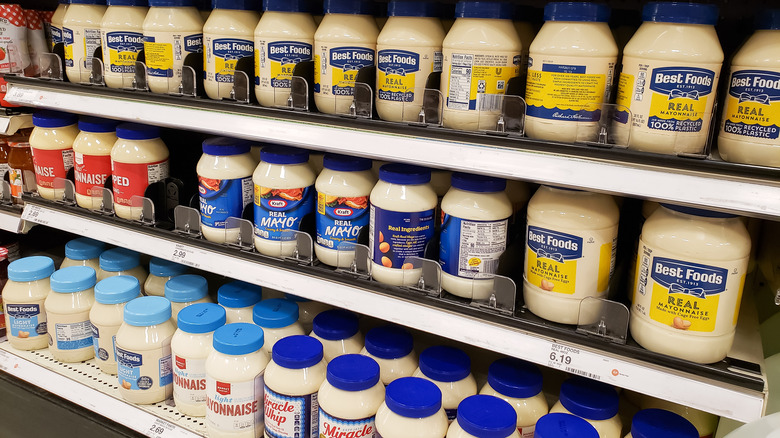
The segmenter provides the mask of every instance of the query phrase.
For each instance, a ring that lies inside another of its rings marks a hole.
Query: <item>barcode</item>
[[[483,260],[482,264],[480,267],[480,272],[484,273],[493,274],[497,272],[499,263],[499,259],[491,259],[487,260]]]
[[[565,367],[564,371],[570,373],[596,380],[601,380],[600,376],[581,370],[569,367]]]
[[[479,111],[496,111],[501,109],[502,104],[504,96],[499,94],[478,94],[479,104]]]

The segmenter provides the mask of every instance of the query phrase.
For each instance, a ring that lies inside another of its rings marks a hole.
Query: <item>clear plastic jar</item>
[[[20,259],[8,264],[8,279],[2,291],[3,307],[8,340],[12,347],[21,350],[35,350],[47,348],[48,344],[47,327],[47,322],[44,302],[50,292],[50,277],[54,271],[54,262],[50,257],[34,256]]]
[[[415,355],[412,335],[403,327],[392,325],[375,327],[367,332],[365,338],[365,346],[361,352],[375,360],[380,365],[380,377],[383,384],[387,386],[396,379],[412,376],[418,365],[416,354]]]
[[[585,419],[597,430],[601,438],[621,438],[622,423],[618,415],[619,399],[617,391],[610,385],[581,377],[574,377],[567,380],[561,385],[559,401],[551,408],[550,413],[569,413]]]
[[[64,44],[64,56],[65,72],[69,81],[73,83],[89,83],[91,75],[92,59],[97,49],[101,47],[101,22],[106,9],[105,0],[70,0],[70,4],[63,17],[62,40]]]
[[[89,313],[89,319],[91,323],[94,352],[96,363],[102,372],[113,375],[117,375],[116,336],[124,318],[124,308],[128,302],[140,296],[140,284],[135,277],[125,275],[108,278],[97,283],[94,290],[95,301]]]
[[[117,139],[116,134],[116,127],[119,122],[112,120],[93,117],[83,117],[78,121],[79,134],[73,142],[74,164],[75,194],[77,203],[81,208],[99,209],[102,204],[102,190],[93,191],[93,186],[103,188],[107,179],[111,174],[111,160],[110,153]]]
[[[477,383],[471,372],[471,360],[465,352],[456,348],[447,346],[434,346],[426,349],[420,355],[418,368],[412,376],[426,378],[436,384],[442,392],[442,403],[450,423],[457,417],[458,405],[467,397],[477,394]]]
[[[319,314],[332,308],[332,306],[316,301],[314,301],[291,294],[283,294],[284,298],[294,302],[299,306],[299,321],[303,327],[306,333],[311,333],[313,326],[313,319]]]
[[[126,275],[130,275],[138,279],[139,284],[144,285],[147,277],[147,272],[140,265],[140,256],[137,252],[123,248],[115,248],[104,251],[99,258],[99,269],[97,272],[97,282],[112,276]],[[143,295],[145,292],[143,286],[140,288]]]
[[[357,316],[353,313],[342,309],[335,309],[322,312],[313,319],[313,330],[310,335],[321,341],[323,345],[325,361],[329,362],[339,356],[346,354],[359,354],[363,347],[363,337],[359,330],[359,324]]]
[[[153,257],[149,263],[149,273],[144,284],[144,294],[151,296],[165,296],[165,284],[171,279],[177,276],[187,273],[187,266],[163,259]]]
[[[631,432],[624,438],[664,437],[687,438],[698,438],[699,434],[696,429],[689,421],[677,414],[672,412],[660,409],[643,409],[636,413],[633,417],[631,425]]]
[[[59,268],[61,269],[72,266],[88,266],[97,271],[99,268],[99,256],[105,249],[106,243],[85,237],[74,239],[66,243],[65,248],[65,257]]]
[[[64,187],[55,189],[55,178],[65,179],[68,172],[74,165],[73,143],[80,132],[77,126],[78,119],[76,115],[57,111],[44,110],[33,113],[33,122],[35,126],[29,139],[35,170],[37,189],[40,196],[49,200],[61,200],[64,192]]]
[[[444,438],[447,432],[448,426],[447,417],[442,407],[442,394],[438,387],[428,380],[414,377],[402,377],[387,385],[384,403],[379,407],[376,417],[376,431],[383,438]]]
[[[489,368],[487,382],[481,389],[480,394],[491,395],[502,399],[512,405],[517,414],[517,427],[520,438],[533,438],[536,424],[538,420],[549,412],[547,401],[542,391],[542,374],[538,367],[530,363],[515,358],[503,358],[492,363]]]
[[[591,424],[581,418],[571,414],[563,413],[550,413],[540,418],[536,424],[534,437],[543,438],[599,438],[599,433]]]
[[[256,304],[262,300],[262,287],[239,281],[233,281],[220,287],[217,292],[218,302],[225,310],[227,314],[227,324],[238,322],[253,322],[253,309]]]
[[[177,316],[180,311],[186,307],[198,303],[212,303],[211,299],[208,295],[208,283],[206,279],[199,275],[189,274],[185,274],[174,277],[165,284],[165,297],[171,302],[172,312],[172,320],[177,324]]]
[[[289,336],[306,334],[298,321],[298,307],[296,303],[291,301],[279,298],[273,298],[264,300],[256,304],[253,309],[253,322],[264,329],[265,341],[263,349],[270,355],[275,343],[279,340]]]
[[[505,401],[489,395],[473,395],[463,400],[458,407],[457,418],[449,427],[446,438],[469,438],[473,437],[480,438],[520,438],[516,426],[516,414],[514,409]]]
[[[101,36],[103,63],[104,69],[103,78],[108,88],[128,88],[132,86],[135,75],[135,63],[139,52],[144,49],[143,24],[148,11],[147,0],[107,0],[108,7],[103,16],[101,23]]]
[[[379,408],[384,401],[385,389],[379,379],[379,367],[374,360],[366,356],[355,354],[350,354],[337,357],[327,365],[327,378],[318,390],[319,412],[319,430],[323,434],[330,430],[338,430],[344,436],[371,436],[375,430],[375,417]]]
[[[47,327],[51,325],[49,350],[53,357],[61,362],[81,362],[94,357],[94,350],[91,325],[89,316],[91,308],[94,302],[94,288],[96,281],[96,274],[93,268],[85,266],[75,266],[61,269],[53,273],[50,278],[51,293],[47,296],[45,303]]]

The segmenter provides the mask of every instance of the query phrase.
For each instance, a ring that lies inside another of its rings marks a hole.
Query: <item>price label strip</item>
[[[6,101],[17,104],[32,104],[38,100],[42,100],[43,96],[40,96],[38,92],[34,89],[30,89],[13,85],[9,85],[10,90],[7,93],[5,99]]]
[[[34,205],[27,203],[24,208],[21,217],[24,220],[38,224],[43,225],[47,225],[50,223],[47,217],[47,210],[37,205]]]
[[[549,352],[545,360],[548,367],[560,370],[568,373],[602,381],[610,381],[614,378],[620,376],[620,371],[612,367],[610,358],[602,356],[573,347],[553,342],[550,346]]]
[[[209,254],[205,251],[182,244],[176,242],[171,253],[171,260],[178,263],[198,269],[204,264],[208,264],[208,260]]]
[[[18,233],[21,225],[21,218],[18,214],[11,212],[0,211],[0,229],[14,233]]]

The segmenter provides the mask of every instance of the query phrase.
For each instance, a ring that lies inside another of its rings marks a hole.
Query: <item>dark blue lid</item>
[[[544,21],[551,21],[591,22],[608,22],[610,17],[610,10],[608,6],[600,3],[584,2],[553,2],[547,4],[544,9]]]
[[[204,154],[215,156],[231,156],[249,153],[251,149],[252,142],[247,140],[227,137],[213,137],[205,140],[202,144],[202,149]]]
[[[272,352],[272,360],[278,365],[284,368],[295,369],[301,369],[313,366],[322,361],[323,357],[323,347],[321,342],[317,339],[310,336],[302,335],[292,335],[284,338],[278,341],[273,345]]]
[[[565,381],[562,385],[560,391],[560,401],[564,408],[573,414],[586,419],[595,420],[604,420],[612,418],[618,413],[619,401],[619,397],[617,392],[612,386],[599,382],[581,377],[574,377]]]
[[[458,425],[468,434],[482,438],[503,438],[507,437],[516,431],[517,414],[514,408],[507,402],[499,398],[488,395],[474,395],[466,398],[458,405],[457,416]]]
[[[115,132],[117,126],[120,122],[116,120],[107,119],[98,117],[82,116],[78,122],[78,127],[81,131],[97,133],[104,133]]]
[[[507,357],[497,360],[490,365],[488,372],[488,382],[492,388],[501,394],[508,397],[521,399],[533,397],[542,391],[542,374],[538,367],[528,362],[519,359]]]
[[[488,193],[504,191],[506,187],[506,180],[504,179],[480,175],[471,174],[459,172],[452,173],[451,182],[451,186],[461,190],[482,193]]]
[[[682,2],[651,2],[644,6],[642,17],[643,21],[664,22],[672,23],[713,25],[717,24],[719,11],[717,6],[713,4],[705,4]]]
[[[285,293],[285,298],[292,301],[297,302],[310,302],[311,300],[295,295],[291,294]]]
[[[460,349],[448,346],[434,346],[428,348],[421,353],[419,359],[419,366],[422,373],[427,377],[433,380],[441,382],[452,382],[459,381],[469,376],[470,373],[471,361],[468,355]]]
[[[327,370],[327,381],[336,388],[347,391],[362,391],[373,387],[379,382],[380,368],[377,362],[370,357],[358,354],[348,354],[336,357],[328,363]]]
[[[660,409],[644,409],[636,413],[632,419],[631,434],[633,438],[695,438],[699,437],[699,433],[690,421],[675,413]]]
[[[357,316],[351,312],[340,309],[333,309],[319,313],[313,320],[313,332],[319,337],[325,340],[340,340],[349,338],[358,333],[359,325]]]
[[[439,13],[436,3],[432,1],[399,0],[398,0],[393,0],[388,3],[387,10],[387,15],[390,16],[426,17],[436,17]]]
[[[381,166],[379,173],[380,180],[393,184],[424,184],[430,182],[431,178],[431,172],[429,168],[412,165],[397,163],[391,163]]]
[[[112,276],[98,282],[95,286],[95,299],[98,303],[105,304],[115,304],[124,303],[140,296],[140,283],[138,279],[132,276],[124,275],[120,276]]]
[[[80,238],[74,239],[66,243],[65,248],[65,257],[66,257],[72,260],[76,260],[80,261],[98,258],[105,248],[105,243],[100,241],[84,237]]]
[[[124,322],[130,325],[142,327],[161,324],[171,319],[172,312],[170,301],[164,297],[154,296],[143,296],[132,300],[125,305],[124,310]]]
[[[224,307],[233,308],[241,308],[253,306],[259,302],[262,298],[261,288],[251,288],[243,287],[246,283],[235,281],[221,286],[218,290],[218,303]]]
[[[101,253],[99,257],[99,267],[105,271],[112,272],[116,272],[129,270],[139,265],[140,261],[140,256],[138,252],[123,248],[112,248]]]
[[[323,166],[326,168],[337,171],[361,171],[370,170],[372,167],[372,160],[360,157],[347,156],[336,154],[325,154],[323,158]]]
[[[661,203],[662,206],[671,210],[678,212],[696,216],[711,218],[734,218],[738,217],[737,215],[696,208],[676,205],[673,204]]]
[[[350,14],[371,15],[373,11],[373,5],[370,1],[360,0],[325,0],[324,2],[323,9],[325,14]]]
[[[32,256],[16,260],[10,263],[8,267],[8,276],[9,280],[17,282],[27,282],[39,280],[50,277],[55,272],[53,259],[43,256]]]
[[[96,272],[92,267],[82,266],[71,266],[55,271],[50,278],[50,286],[52,291],[60,293],[74,293],[89,289],[94,287],[96,282]]]
[[[263,0],[263,11],[290,12],[311,12],[311,1],[307,0]]]
[[[159,138],[159,128],[155,126],[132,123],[122,123],[116,127],[116,133],[118,138],[130,140],[146,140]],[[151,6],[156,6],[152,4],[155,0],[150,1]],[[160,5],[163,6],[173,6],[171,5]]]
[[[385,401],[388,408],[393,412],[403,417],[412,418],[424,418],[429,417],[435,414],[441,409],[442,403],[442,394],[440,389],[432,382],[426,379],[415,377],[402,377],[391,382],[386,388]]]
[[[260,0],[212,0],[212,8],[215,9],[243,10],[258,11],[260,10],[261,4]]]
[[[253,324],[240,322],[225,325],[216,329],[213,338],[213,346],[215,350],[221,353],[231,355],[244,355],[256,352],[262,348],[264,344],[264,334],[262,328]]]
[[[475,18],[498,19],[512,19],[512,5],[510,2],[498,1],[459,1],[456,6],[455,13],[455,18]]]
[[[265,146],[261,151],[261,161],[273,164],[278,164],[282,165],[289,164],[300,164],[307,163],[309,158],[309,153],[307,150],[293,147],[279,146],[273,145],[275,146]]]
[[[167,281],[164,287],[165,298],[169,299],[170,301],[183,303],[196,301],[205,298],[208,294],[208,285],[207,281],[203,276],[192,274],[187,274],[174,277]]]
[[[133,6],[148,7],[148,0],[107,0],[107,6]]]
[[[171,277],[181,275],[187,272],[187,266],[178,263],[155,257],[150,260],[149,268],[150,274],[160,277]]]
[[[69,126],[78,123],[78,115],[58,111],[48,110],[40,110],[33,113],[33,123],[35,127],[48,128],[53,128]]]
[[[195,0],[149,0],[149,6],[152,7],[193,7],[196,5]]]
[[[197,303],[186,307],[179,312],[177,316],[177,325],[179,329],[187,333],[200,334],[213,332],[220,327],[224,326],[226,322],[226,313],[223,307],[217,304],[211,303]]]
[[[365,338],[365,346],[368,353],[378,358],[385,359],[396,359],[406,356],[412,352],[413,348],[413,339],[411,334],[405,329],[399,326],[392,325],[388,325],[374,328],[368,331]]]
[[[76,4],[95,5],[104,5],[106,4],[105,0],[70,0],[71,5],[72,4]]]
[[[780,9],[770,9],[762,11],[758,14],[757,19],[757,30],[780,30]]]
[[[261,327],[271,329],[287,327],[293,324],[298,320],[299,314],[298,305],[294,302],[281,298],[275,298],[261,301],[254,306],[253,311],[253,319],[254,323]]]
[[[566,413],[550,413],[542,417],[537,421],[534,432],[534,438],[600,438],[597,430],[589,423],[585,420],[577,416]]]

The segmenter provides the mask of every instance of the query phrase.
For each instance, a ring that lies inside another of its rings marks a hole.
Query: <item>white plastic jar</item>
[[[228,217],[242,218],[244,208],[253,202],[253,188],[252,177],[256,164],[250,154],[251,142],[227,137],[213,137],[204,141],[202,145],[203,154],[198,162],[196,170],[199,183],[198,188],[200,201],[201,231],[205,239],[216,243],[235,242],[239,232],[239,228],[226,228]]]
[[[325,0],[323,8],[325,15],[314,36],[314,100],[317,108],[320,112],[328,114],[348,114],[353,99],[356,76],[361,68],[375,66],[376,43],[379,30],[373,17],[373,4],[364,0]]]
[[[379,174],[379,180],[371,193],[369,244],[372,262],[371,274],[373,279],[382,283],[398,286],[416,284],[422,273],[422,268],[414,268],[413,264],[405,261],[410,257],[423,257],[426,247],[434,235],[434,214],[437,203],[437,197],[430,183],[431,173],[429,169],[411,165],[394,163],[381,166]]]
[[[617,112],[615,130],[619,144],[628,144],[630,149],[666,154],[692,153],[698,154],[703,152],[707,143],[718,81],[724,57],[714,25],[718,19],[717,5],[679,2],[652,2],[643,8],[643,23],[623,50],[622,70],[619,81],[616,103],[630,110],[631,121],[627,111]]]
[[[333,309],[321,313],[314,318],[313,323],[313,330],[309,335],[316,338],[323,344],[324,353],[324,357],[327,363],[339,356],[347,354],[358,354],[364,346],[363,337],[359,330],[359,323],[356,315],[351,312],[341,309]]]
[[[516,426],[516,414],[513,408],[505,401],[489,395],[473,395],[463,400],[458,407],[457,418],[450,426],[447,432],[446,438],[469,438],[473,437],[482,438],[520,438]]]
[[[80,132],[73,142],[75,191],[76,202],[81,208],[99,209],[102,204],[102,190],[93,190],[93,187],[103,188],[107,179],[111,174],[111,160],[110,153],[117,140],[116,131],[117,121],[95,117],[82,117],[77,124]]]
[[[506,181],[502,179],[456,172],[451,177],[452,186],[442,200],[441,207],[441,226],[439,252],[439,262],[442,268],[441,284],[443,289],[452,294],[469,299],[486,299],[493,293],[493,283],[489,278],[498,271],[499,259],[507,247],[508,239],[509,220],[513,213],[512,204],[505,192]]]
[[[369,196],[375,183],[375,179],[371,170],[373,162],[369,159],[332,154],[327,154],[323,159],[323,168],[315,183],[317,194],[315,254],[320,261],[330,266],[346,268],[350,266],[354,259],[354,251],[349,251],[351,245],[357,244],[361,230],[369,224]]]
[[[253,322],[253,308],[262,298],[262,287],[239,281],[233,281],[220,287],[217,292],[218,303],[225,309],[227,316],[227,324],[238,322]]]
[[[177,324],[177,316],[180,311],[186,307],[198,303],[213,303],[208,294],[208,282],[203,276],[192,274],[185,274],[174,277],[165,284],[165,297],[171,302],[172,312],[172,320]]]
[[[62,32],[64,16],[70,3],[69,0],[58,0],[58,4],[51,18],[51,25],[50,25],[52,41],[52,50],[56,44],[63,43],[63,37]]]
[[[445,127],[466,131],[495,130],[508,81],[520,75],[522,44],[512,23],[512,3],[493,1],[459,1],[456,7],[456,20],[443,42],[443,68],[441,82],[441,91],[444,101],[442,121]]]
[[[412,376],[426,378],[436,384],[442,392],[442,403],[449,421],[452,422],[457,416],[459,404],[467,397],[477,394],[477,383],[471,372],[471,360],[467,354],[459,349],[447,346],[434,346],[428,348],[421,353],[419,359],[419,366]]]
[[[539,438],[599,438],[599,433],[592,425],[583,419],[574,415],[565,413],[550,413],[540,418],[536,424],[534,437]]]
[[[264,0],[263,5],[264,12],[254,32],[255,58],[255,94],[261,106],[287,106],[291,88],[292,74],[296,64],[312,60],[312,49],[317,26],[310,13],[310,4],[304,0]]]
[[[608,25],[611,10],[604,4],[585,2],[552,2],[545,6],[545,23],[530,46],[526,92],[526,105],[525,133],[530,138],[571,143],[582,141],[598,141],[600,122],[604,103],[609,103],[618,53],[618,48]]]
[[[214,438],[259,438],[263,436],[264,396],[264,371],[269,361],[268,355],[262,348],[264,341],[263,329],[253,324],[247,323],[234,323],[218,328],[213,334],[213,349],[209,354],[206,361],[206,396],[206,428],[208,436]]]
[[[619,399],[617,391],[611,386],[601,382],[591,380],[581,377],[574,377],[565,381],[561,386],[559,400],[551,409],[549,413],[569,413],[585,419],[589,423],[598,431],[600,438],[621,438],[622,423],[618,415]]]
[[[636,405],[642,409],[649,409],[651,408],[674,412],[689,421],[697,429],[699,438],[711,438],[715,436],[719,423],[719,416],[679,404],[664,400],[648,396],[642,396]],[[635,397],[638,394],[634,393]]]
[[[177,323],[178,327],[171,341],[171,350],[173,358],[173,397],[177,410],[185,415],[203,418],[206,414],[206,360],[212,349],[214,331],[226,324],[225,310],[217,304],[209,303],[198,303],[190,306],[179,312]]]
[[[294,234],[289,231],[299,231],[301,221],[305,215],[313,214],[315,205],[315,190],[313,186],[316,178],[308,163],[308,152],[302,149],[280,146],[265,146],[261,152],[261,162],[253,173],[254,193],[255,248],[261,254],[278,257],[289,256],[293,254],[297,246]]]
[[[327,377],[319,389],[318,393],[319,409],[319,430],[321,435],[330,436],[329,432],[336,433],[340,436],[373,436],[375,432],[375,419],[377,412],[385,397],[385,388],[379,380],[379,367],[374,360],[366,356],[354,354],[340,356],[327,364]]]
[[[163,259],[153,257],[149,263],[149,273],[144,284],[144,294],[151,296],[165,296],[165,284],[171,279],[177,276],[187,273],[187,266]]]
[[[123,248],[113,248],[102,252],[99,258],[99,269],[97,272],[97,282],[112,276],[129,275],[138,279],[139,284],[144,285],[147,277],[147,274],[144,268],[140,266],[140,256],[137,252]],[[143,295],[145,292],[143,286],[140,288]]]
[[[425,379],[413,377],[402,377],[387,385],[384,403],[379,407],[376,417],[376,432],[383,438],[445,438],[449,424],[442,406],[442,393],[436,385]]]
[[[631,426],[631,432],[624,438],[639,438],[668,437],[672,436],[676,438],[698,438],[699,434],[696,429],[689,421],[677,414],[672,412],[660,409],[642,409],[633,416]]]
[[[132,197],[136,196],[143,197],[148,186],[156,182],[161,181],[169,176],[169,152],[165,144],[159,137],[159,128],[153,126],[130,123],[124,123],[117,126],[116,132],[118,139],[111,152],[112,181],[114,200],[114,209],[117,216],[124,219],[137,220],[142,213],[142,208],[138,205],[133,204]]]
[[[93,346],[96,363],[102,372],[113,375],[117,375],[116,336],[124,318],[124,307],[130,301],[140,296],[140,284],[135,277],[125,275],[108,278],[99,282],[95,285],[94,294],[95,301],[89,313],[89,319],[91,323]]]
[[[116,335],[116,353],[118,368],[119,393],[125,401],[137,404],[151,404],[164,401],[172,395],[173,387],[172,361],[170,344],[176,328],[171,318],[171,304],[166,298],[156,297],[139,297],[126,304],[124,310],[124,321]]]
[[[587,297],[603,298],[607,296],[615,264],[619,210],[612,196],[571,189],[541,186],[528,203],[526,238],[526,255],[523,292],[525,302],[531,312],[545,319],[564,324],[577,324],[579,319],[580,302]]]
[[[633,296],[630,323],[631,336],[641,345],[649,350],[700,363],[713,363],[725,358],[733,343],[751,247],[750,237],[744,225],[737,216],[693,208],[664,204],[645,221],[640,238],[637,263],[638,271]]]
[[[64,192],[64,186],[60,188],[55,188],[55,178],[65,179],[69,170],[73,168],[74,162],[73,143],[79,133],[77,125],[78,119],[76,115],[57,111],[44,110],[33,113],[33,123],[35,127],[30,135],[29,139],[35,170],[36,182],[38,194],[46,200],[61,200]]]
[[[547,401],[542,391],[542,374],[538,367],[530,363],[514,358],[502,358],[492,363],[489,367],[487,381],[481,390],[479,394],[491,395],[507,401],[515,410],[517,414],[517,427],[520,438],[533,438],[536,422],[550,411]]]
[[[101,22],[106,9],[105,0],[70,0],[70,4],[63,17],[62,40],[64,44],[64,56],[65,72],[69,81],[73,83],[89,83],[91,75],[92,61],[96,50],[101,47]]]
[[[150,90],[155,93],[178,93],[182,80],[182,71],[185,59],[190,54],[203,52],[203,31],[204,21],[196,7],[194,0],[149,0],[150,7],[143,24],[145,62],[147,67],[147,80]]]
[[[69,240],[65,246],[65,257],[59,268],[61,269],[72,266],[89,266],[97,271],[99,268],[99,256],[105,249],[105,243],[85,237]]]
[[[108,88],[128,88],[132,87],[135,74],[135,63],[139,52],[144,49],[143,25],[148,9],[146,0],[107,0],[108,7],[103,16],[100,28],[101,28],[102,59],[104,68],[103,78]]]
[[[89,317],[90,311],[94,301],[94,288],[96,281],[96,274],[93,268],[85,266],[75,266],[61,269],[53,273],[50,278],[51,291],[44,302],[46,312],[47,328],[50,327],[49,335],[50,339],[49,351],[56,360],[67,363],[84,361],[94,357],[94,350],[91,325]]]
[[[311,333],[313,326],[313,321],[316,316],[321,313],[332,308],[330,305],[316,301],[314,301],[291,294],[284,294],[284,298],[294,302],[299,305],[299,321],[303,327],[306,333]]]
[[[412,376],[418,366],[417,358],[413,348],[413,339],[411,333],[402,327],[393,325],[374,327],[365,334],[365,346],[361,352],[375,360],[380,365],[380,378],[383,384],[387,386],[396,379]]]
[[[298,307],[296,303],[291,301],[280,298],[262,300],[253,307],[253,322],[264,330],[265,340],[263,348],[270,356],[273,347],[276,342],[288,336],[299,335],[306,335],[298,320]]]
[[[259,0],[212,0],[213,9],[203,27],[204,69],[204,88],[208,97],[217,100],[225,98],[230,98],[233,87],[236,64],[241,58],[254,57],[254,31],[260,19],[259,11],[261,4]]]
[[[49,278],[54,271],[54,263],[51,258],[42,256],[32,256],[23,258],[10,263],[8,267],[8,279],[2,291],[3,309],[8,340],[12,347],[21,350],[37,350],[47,348],[48,344],[46,312],[44,302],[50,292],[50,283]]]
[[[293,335],[280,340],[274,346],[271,360],[266,368],[264,393],[265,401],[264,427],[266,436],[293,437],[319,437],[318,426],[319,405],[317,393],[326,378],[327,365],[323,358],[322,344],[317,340],[309,336]]]
[[[387,8],[388,19],[377,39],[376,109],[380,118],[389,121],[402,122],[416,122],[422,107],[424,92],[429,75],[442,72],[442,43],[446,34],[437,15],[436,2],[415,2],[394,0],[389,2]]]

